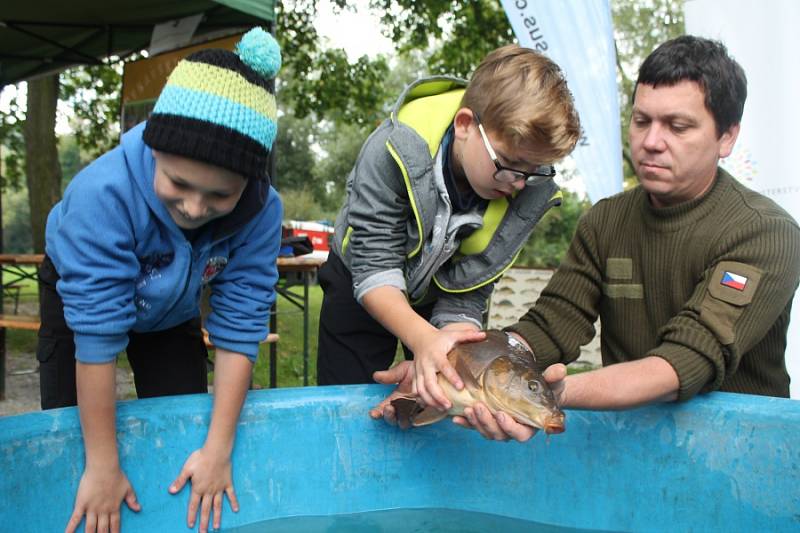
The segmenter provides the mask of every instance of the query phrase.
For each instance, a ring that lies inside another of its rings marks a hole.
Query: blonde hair
[[[564,157],[573,150],[580,136],[580,124],[572,97],[561,69],[547,57],[533,50],[515,45],[506,45],[488,54],[474,72],[460,104],[478,113],[485,128],[497,135],[512,148],[531,152],[540,158],[540,163],[551,163]]]

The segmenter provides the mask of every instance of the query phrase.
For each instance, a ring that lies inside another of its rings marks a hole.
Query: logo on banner
[[[721,285],[740,291],[744,291],[748,281],[747,277],[728,271],[724,271],[721,281]]]

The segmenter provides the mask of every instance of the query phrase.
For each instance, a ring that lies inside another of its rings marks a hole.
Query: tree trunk
[[[60,200],[62,173],[58,156],[55,126],[59,84],[58,74],[27,82],[27,105],[26,120],[23,127],[26,154],[25,163],[29,200],[32,238],[34,253],[44,253],[46,220],[50,209]]]

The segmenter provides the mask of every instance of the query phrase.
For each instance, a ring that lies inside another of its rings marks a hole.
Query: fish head
[[[542,375],[532,366],[532,361],[513,355],[505,355],[495,359],[482,376],[483,391],[487,403],[496,410],[506,412],[519,422],[544,430],[548,434],[563,433],[565,417],[559,406],[551,388]]]

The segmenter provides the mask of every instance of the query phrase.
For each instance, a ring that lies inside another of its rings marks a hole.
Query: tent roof
[[[219,35],[273,21],[275,0],[20,0],[14,2],[6,0],[0,10],[0,88],[7,84],[50,73],[81,64],[97,64],[110,55],[124,56],[149,47],[154,25],[202,13],[203,17],[194,35],[194,39]]]

